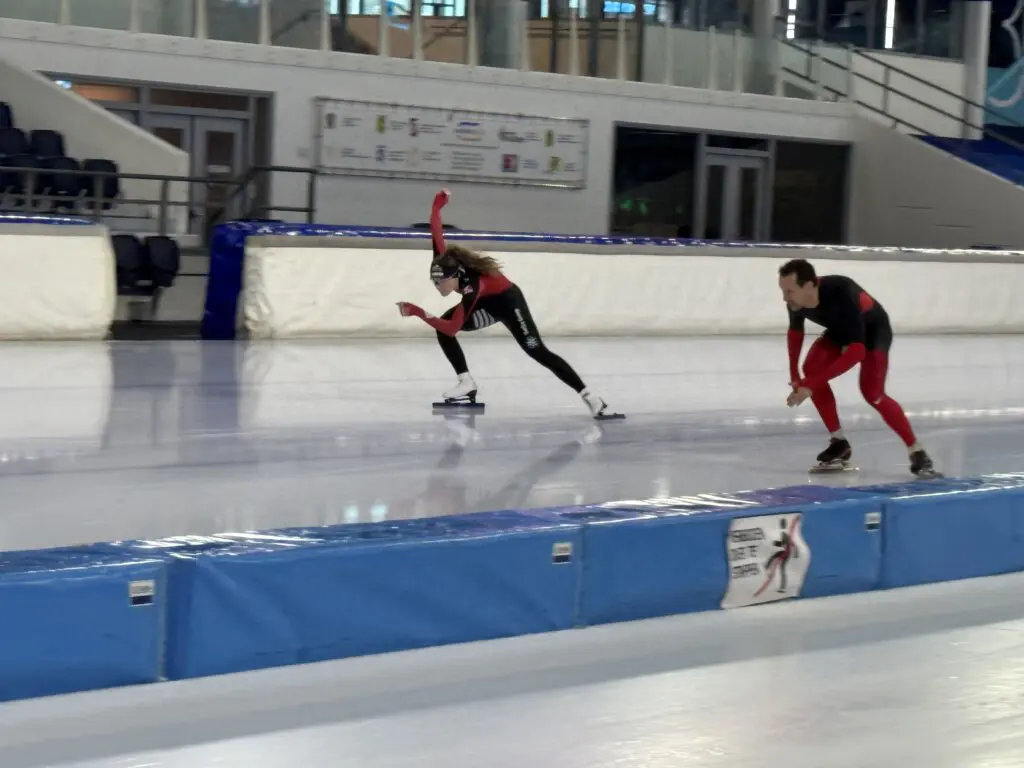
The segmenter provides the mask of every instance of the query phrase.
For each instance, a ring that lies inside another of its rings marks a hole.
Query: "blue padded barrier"
[[[808,598],[1024,570],[1024,473],[843,488],[804,485],[787,488],[524,511],[511,510],[426,519],[119,542],[81,547],[0,555],[0,609],[10,628],[0,663],[0,700],[233,672],[719,608],[730,584],[730,526],[733,520],[800,513],[810,563],[799,597]],[[152,583],[151,600],[133,604],[133,585]]]
[[[234,221],[216,226],[210,244],[209,274],[201,330],[202,339],[235,339],[238,303],[242,287],[246,239],[251,236],[293,236],[419,240],[427,253],[430,249],[430,235],[427,230],[389,227],[336,226],[259,221]],[[778,249],[802,249],[819,252],[822,246],[813,244],[734,242],[715,240],[593,235],[568,235],[508,232],[466,231],[445,232],[445,239],[454,242],[535,242],[539,244],[633,246]],[[846,251],[857,252],[860,247],[829,245],[828,250],[832,252]],[[918,252],[922,249],[904,248],[890,248],[890,252]]]
[[[845,490],[813,486],[801,486],[791,489],[613,503],[561,514],[566,518],[584,521],[584,574],[581,624],[592,624],[640,619],[718,608],[728,585],[730,571],[725,549],[731,519],[797,512],[804,514],[803,535],[813,555],[801,596],[823,596],[873,589],[878,582],[881,559],[881,534],[865,525],[869,513],[880,513],[882,499]]]
[[[166,600],[166,563],[160,560],[113,552],[100,546],[3,553],[0,557],[0,615],[4,620],[4,632],[0,647],[0,701],[152,682],[162,679],[164,627]]]
[[[236,543],[221,541],[175,547],[175,602],[169,636],[167,676],[176,679],[571,628],[574,624],[579,599],[581,528],[544,512],[501,512],[374,524],[341,525],[309,529],[286,529],[247,540],[244,534],[234,536]]]
[[[1000,574],[1024,570],[1024,475],[993,475],[980,478],[958,478],[862,487],[857,491],[886,498],[886,510],[883,528],[885,547],[880,588],[890,588]]]

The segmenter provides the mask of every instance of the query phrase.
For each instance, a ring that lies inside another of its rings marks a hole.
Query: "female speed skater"
[[[476,331],[499,322],[505,326],[526,354],[548,369],[564,383],[579,394],[595,419],[622,418],[621,414],[608,414],[605,400],[590,391],[568,363],[545,346],[520,288],[502,273],[500,265],[495,259],[458,245],[445,245],[441,211],[451,198],[448,190],[441,190],[434,198],[430,222],[433,252],[430,277],[441,296],[447,296],[454,292],[461,294],[461,302],[448,310],[439,318],[431,315],[415,304],[404,302],[397,303],[402,316],[417,316],[436,330],[439,345],[458,376],[458,384],[444,395],[446,405],[455,406],[475,404],[478,387],[469,372],[465,356],[455,335],[460,331]]]

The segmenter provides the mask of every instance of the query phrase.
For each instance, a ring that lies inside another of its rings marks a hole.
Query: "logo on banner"
[[[987,91],[988,102],[998,108],[1010,108],[1019,103],[1024,96],[1024,62],[1021,57],[1024,52],[1024,39],[1022,39],[1024,11],[1024,0],[1017,0],[1014,9],[999,25],[999,32],[1008,36],[1012,47],[1014,63],[1001,74],[995,82],[989,84]],[[1014,87],[1008,87],[1012,83]]]
[[[484,137],[484,130],[482,125],[477,122],[464,120],[457,125],[454,131],[455,135],[459,140],[472,142],[481,141]]]
[[[518,155],[512,154],[504,154],[502,157],[502,171],[505,173],[514,173],[518,172],[519,163],[519,159]]]
[[[799,596],[807,574],[812,554],[802,535],[802,513],[785,514],[733,519],[730,524],[726,546],[729,571],[729,584],[721,604],[721,608],[734,608],[782,600]]]

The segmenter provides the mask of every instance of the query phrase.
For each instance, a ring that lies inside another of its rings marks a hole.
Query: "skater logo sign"
[[[721,608],[733,608],[770,602],[795,597],[800,594],[810,563],[811,553],[802,536],[802,515],[798,513],[732,519],[730,525],[726,547],[729,571],[729,584],[721,604]]]

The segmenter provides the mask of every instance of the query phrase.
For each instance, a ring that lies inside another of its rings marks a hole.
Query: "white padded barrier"
[[[790,258],[808,258],[821,274],[840,273],[856,279],[888,309],[896,333],[1018,333],[1024,330],[1024,252],[915,250],[819,246],[630,245],[621,243],[547,242],[539,235],[534,242],[474,240],[465,244],[496,256],[504,265],[507,276],[522,287],[542,334],[547,336],[779,334],[786,328],[786,313],[777,283],[777,267]],[[456,302],[459,296],[440,297],[428,280],[431,253],[427,239],[272,235],[247,238],[241,311],[251,338],[376,337],[425,337],[434,333],[423,321],[400,317],[394,303],[407,299],[438,315]],[[503,333],[498,325],[481,333]]]
[[[40,221],[70,221],[74,223],[21,223],[33,221],[30,217],[0,217],[0,340],[101,339],[106,336],[114,319],[116,300],[115,260],[109,233],[105,227],[74,220],[39,217]]]

